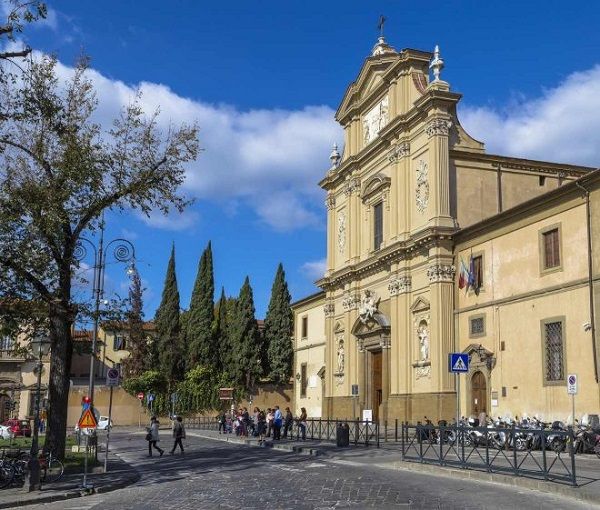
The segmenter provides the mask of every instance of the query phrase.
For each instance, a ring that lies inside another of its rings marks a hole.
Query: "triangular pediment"
[[[425,311],[430,309],[430,304],[428,300],[420,296],[415,300],[415,301],[410,308],[413,313],[418,312]]]
[[[335,325],[334,329],[334,333],[340,333],[344,331],[344,326],[342,322],[338,321]]]
[[[372,57],[367,58],[356,80],[348,87],[344,96],[336,113],[336,120],[340,121],[353,106],[377,91],[384,82],[383,77],[385,73],[399,58],[398,54],[395,53],[387,55],[383,55],[376,58]]]

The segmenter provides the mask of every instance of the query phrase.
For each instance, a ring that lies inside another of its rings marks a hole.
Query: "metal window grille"
[[[546,380],[551,381],[559,381],[564,379],[563,339],[562,334],[562,322],[545,323],[546,375]]]
[[[306,363],[302,363],[301,368],[300,395],[302,398],[306,397],[307,383],[307,367]]]
[[[484,318],[482,317],[477,317],[479,318],[475,318],[471,319],[470,324],[471,334],[474,335],[479,334],[483,334],[484,332]]]

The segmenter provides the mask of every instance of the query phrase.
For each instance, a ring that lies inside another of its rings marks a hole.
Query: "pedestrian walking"
[[[307,417],[307,413],[305,408],[301,406],[301,413],[299,417],[297,419],[298,425],[302,436],[302,440],[306,439]]]
[[[261,443],[263,442],[265,438],[266,422],[266,416],[264,412],[265,411],[259,410],[258,417],[258,434],[259,442]]]
[[[279,406],[275,406],[273,417],[273,440],[281,440],[281,429],[283,422],[283,416],[279,408]]]
[[[165,452],[156,444],[160,441],[159,436],[159,422],[156,416],[152,416],[151,419],[150,425],[147,429],[146,439],[148,442],[148,456],[152,458],[152,452],[153,448],[157,450],[161,457]]]
[[[219,434],[223,433],[221,431],[224,433],[227,433],[227,421],[226,414],[223,412],[218,418],[219,427],[218,430]]]
[[[175,439],[173,447],[169,454],[173,455],[177,446],[179,446],[182,454],[184,454],[184,450],[182,440],[186,438],[185,430],[181,416],[177,416],[173,426],[173,438]]]
[[[286,411],[284,419],[283,438],[287,438],[288,437],[288,433],[289,431],[291,436],[291,431],[293,424],[293,415],[289,407],[286,407]]]

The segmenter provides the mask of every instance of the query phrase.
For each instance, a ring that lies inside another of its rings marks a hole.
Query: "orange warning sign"
[[[97,428],[97,423],[92,411],[88,407],[82,414],[78,423],[80,429],[85,428]]]

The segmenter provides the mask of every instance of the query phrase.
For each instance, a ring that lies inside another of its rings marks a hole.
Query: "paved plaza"
[[[557,496],[494,484],[380,468],[374,457],[372,464],[354,456],[346,460],[287,453],[265,448],[255,448],[233,443],[221,442],[190,435],[186,441],[187,454],[148,458],[143,433],[136,431],[114,433],[114,452],[139,472],[141,479],[129,487],[105,494],[25,507],[35,509],[62,510],[115,508],[122,509],[229,509],[278,508],[310,509],[349,508],[412,508],[485,509],[508,508],[531,509],[551,508],[572,509],[590,508],[590,504],[577,502]],[[170,442],[164,433],[161,447],[166,448]]]

